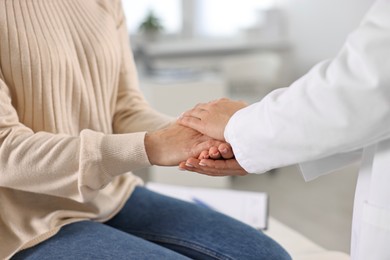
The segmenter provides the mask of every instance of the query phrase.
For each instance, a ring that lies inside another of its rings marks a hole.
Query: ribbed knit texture
[[[23,248],[32,246],[52,236],[65,224],[84,219],[103,221],[111,217],[119,210],[140,180],[127,172],[149,165],[143,142],[145,132],[162,126],[167,123],[167,118],[150,109],[138,89],[136,72],[131,54],[120,0],[0,0],[0,237],[0,259],[8,258]]]

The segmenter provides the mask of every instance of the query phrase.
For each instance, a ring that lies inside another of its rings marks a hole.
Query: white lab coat
[[[259,102],[237,112],[230,120],[225,130],[225,138],[232,145],[236,158],[243,168],[252,173],[260,173],[283,166],[300,163],[305,180],[310,180],[361,158],[362,162],[355,197],[351,253],[352,259],[373,260],[390,259],[390,0],[377,0],[358,28],[350,34],[345,44],[335,58],[320,63],[289,87],[276,90],[272,92]]]

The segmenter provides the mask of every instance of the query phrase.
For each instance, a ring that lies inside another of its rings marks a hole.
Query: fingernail
[[[186,169],[184,168],[179,167],[179,170],[182,171],[186,171]]]
[[[184,164],[188,167],[189,167],[193,168],[194,166],[192,164],[188,163]]]
[[[227,154],[228,150],[229,149],[225,148],[224,149],[223,148],[221,152],[225,154],[226,152]]]
[[[202,162],[199,162],[199,165],[202,166],[207,166],[204,162],[200,161]]]

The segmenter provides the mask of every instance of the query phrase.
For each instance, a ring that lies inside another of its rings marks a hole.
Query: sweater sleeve
[[[259,102],[237,112],[230,120],[225,131],[225,137],[231,143],[238,161],[248,172],[259,173],[275,168],[298,163],[311,161],[330,156],[357,150],[390,137],[390,50],[390,5],[389,1],[379,0],[371,9],[359,27],[351,33],[342,49],[334,59],[322,62],[288,88],[279,89],[271,93]]]
[[[122,63],[119,78],[119,82],[116,106],[113,127],[115,133],[123,133],[153,130],[167,126],[173,119],[156,111],[149,105],[140,91],[139,86],[136,68],[130,46],[129,35],[126,25],[123,9],[120,1],[116,1],[115,14],[117,23],[118,33],[122,55]]]
[[[83,130],[77,137],[60,134],[54,134],[46,132],[34,132],[19,121],[17,113],[12,104],[9,90],[4,81],[0,79],[0,183],[1,187],[68,198],[81,202],[85,202],[94,198],[100,189],[106,186],[114,177],[123,173],[150,165],[144,147],[144,132],[139,133],[118,135],[107,135],[89,130]],[[132,145],[122,145],[127,143]]]

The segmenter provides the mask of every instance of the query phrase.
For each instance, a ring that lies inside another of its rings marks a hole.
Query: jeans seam
[[[213,257],[220,260],[234,260],[234,259],[228,256],[205,247],[201,245],[197,244],[193,242],[178,238],[164,235],[157,235],[149,233],[134,231],[135,232],[130,231],[130,233],[139,235],[145,239],[147,240],[169,244],[181,246],[191,249],[193,249],[208,256]]]

